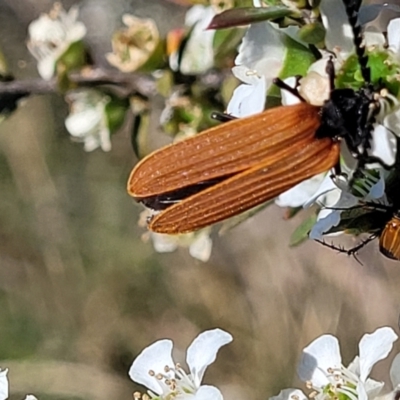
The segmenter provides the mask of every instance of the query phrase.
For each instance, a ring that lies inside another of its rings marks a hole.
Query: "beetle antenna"
[[[279,88],[288,92],[298,98],[300,101],[305,102],[305,99],[301,96],[296,88],[293,88],[283,81],[282,79],[278,78],[274,78],[273,81],[274,84]]]
[[[368,57],[365,52],[365,47],[363,43],[362,30],[361,26],[358,20],[358,15],[361,4],[361,0],[343,0],[343,1],[349,21],[351,27],[353,32],[354,39],[353,39],[358,60],[360,65],[361,71],[362,76],[365,82],[369,84],[371,81],[371,72],[368,66]]]

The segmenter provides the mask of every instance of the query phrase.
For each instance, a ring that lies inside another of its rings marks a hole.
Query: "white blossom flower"
[[[281,207],[302,207],[314,196],[316,192],[320,190],[321,186],[325,179],[327,173],[322,173],[304,181],[285,192],[278,196],[275,201],[276,204]]]
[[[75,139],[84,143],[84,149],[89,152],[94,150],[99,147],[104,151],[111,151],[110,131],[107,123],[106,106],[111,99],[97,90],[82,90],[69,93],[67,99],[70,104],[70,112],[65,121],[65,125],[68,131]]]
[[[157,26],[153,19],[143,19],[126,13],[122,18],[123,23],[127,26],[113,33],[112,44],[113,52],[105,55],[109,63],[123,72],[132,72],[137,70],[145,64],[155,52],[160,42],[160,38]]]
[[[271,23],[267,21],[250,25],[240,45],[238,55],[235,60],[235,66],[232,70],[233,74],[244,83],[236,88],[227,108],[228,113],[237,117],[243,117],[263,111],[265,107],[266,95],[272,84],[273,79],[277,77],[284,66],[285,56],[287,50],[285,44],[285,34],[273,27]]]
[[[338,339],[331,335],[322,335],[304,349],[298,370],[299,378],[307,383],[323,397],[334,398],[341,395],[344,395],[351,399],[366,400],[370,397],[372,398],[378,395],[383,386],[383,382],[378,382],[370,378],[369,375],[375,363],[387,357],[398,337],[391,327],[381,327],[371,334],[365,334],[361,339],[359,343],[359,354],[348,367],[343,366],[340,351]]]
[[[155,250],[160,253],[171,252],[175,251],[179,247],[188,247],[190,256],[206,263],[210,257],[212,249],[212,240],[210,237],[210,229],[207,228],[193,233],[178,235],[168,235],[151,232],[150,234]]]
[[[374,156],[380,159],[387,165],[393,165],[396,154],[396,142],[393,133],[400,137],[400,105],[398,100],[392,95],[388,93],[384,93],[380,102],[381,110],[377,117],[377,123],[374,124],[374,129],[372,134],[370,155]],[[339,70],[348,57],[354,52],[353,36],[344,7],[343,3],[335,0],[325,0],[321,2],[321,14],[324,25],[326,29],[326,48],[336,53],[335,64],[335,69]],[[389,55],[395,60],[400,61],[400,47],[399,43],[400,31],[400,19],[393,19],[388,26],[387,41],[382,33],[372,32],[367,30],[364,34],[365,41],[369,50],[377,48],[383,50],[387,44]],[[326,62],[330,55],[326,53],[324,58],[316,63],[319,67],[317,70],[315,66],[311,66],[310,71],[317,71],[322,74],[322,70],[326,69]]]
[[[369,376],[373,366],[379,361],[387,357],[393,347],[393,343],[398,337],[391,327],[381,327],[371,334],[365,334],[359,342],[359,355],[355,357],[347,368],[342,363],[338,339],[332,335],[323,335],[315,340],[303,350],[302,357],[298,369],[299,378],[307,384],[307,388],[313,390],[308,397],[300,389],[286,389],[280,392],[278,396],[273,397],[269,400],[306,400],[310,399],[325,400],[343,399],[356,400],[375,400],[382,390],[384,383],[373,380]],[[400,381],[400,354],[393,361],[390,372],[393,388],[397,388]]]
[[[266,95],[272,83],[272,79],[278,76],[283,66],[286,53],[286,31],[269,22],[264,22],[250,25],[239,49],[239,54],[235,62],[236,66],[232,70],[233,74],[243,82],[235,91],[227,108],[229,114],[239,117],[243,117],[264,111]],[[370,165],[380,173],[380,179],[366,179],[357,197],[352,194],[350,184],[352,176],[357,167],[357,162],[349,152],[344,140],[341,151],[341,167],[343,175],[332,180],[330,173],[320,174],[305,181],[277,197],[276,202],[281,207],[307,207],[316,202],[326,207],[318,214],[318,220],[311,233],[311,238],[321,238],[321,235],[340,223],[342,210],[334,210],[329,208],[347,208],[355,206],[362,200],[371,201],[385,201],[385,174],[380,164]],[[307,74],[300,81],[298,92],[311,105],[322,106],[329,98],[331,89],[329,77],[326,70],[328,60],[332,59],[337,73],[341,70],[350,56],[355,57],[353,34],[344,5],[336,0],[322,0],[320,7],[321,15],[326,32],[326,51],[321,51],[322,59],[318,60],[310,66]],[[400,102],[391,94],[382,90],[379,101],[381,106],[374,125],[368,154],[381,160],[387,165],[393,165],[396,155],[396,138],[393,133],[400,137]],[[380,50],[392,52],[392,59],[400,58],[400,22],[393,20],[389,25],[387,42],[381,33],[365,32],[365,41],[370,52],[379,46]],[[298,103],[300,99],[287,91],[281,90],[282,105],[288,105]],[[293,87],[297,84],[295,78],[287,78],[284,82]],[[259,0],[254,0],[254,6],[260,6]]]
[[[38,61],[38,72],[43,79],[48,80],[53,77],[57,60],[67,51],[71,44],[81,40],[86,35],[86,26],[81,22],[77,21],[79,12],[77,7],[73,5],[67,13],[63,8],[61,3],[55,3],[49,14],[42,14],[38,19],[33,21],[28,27],[29,39],[27,45],[30,52]]]
[[[159,340],[143,350],[134,361],[129,371],[129,375],[132,380],[147,387],[150,398],[156,398],[162,400],[183,399],[204,400],[223,400],[221,392],[215,387],[201,384],[206,368],[215,361],[219,349],[233,340],[232,336],[228,333],[220,329],[213,329],[202,333],[192,342],[187,351],[186,361],[190,371],[188,375],[179,364],[175,364],[172,357],[173,342],[168,339]]]
[[[214,8],[210,6],[196,5],[187,10],[185,24],[188,28],[192,28],[188,41],[185,45],[185,48],[178,66],[178,53],[176,51],[171,54],[169,59],[170,65],[173,70],[179,70],[186,75],[195,74],[193,75],[204,73],[214,65],[214,56],[213,43],[215,31],[210,30],[206,30],[215,14]]]
[[[174,251],[181,247],[188,248],[190,256],[203,262],[208,262],[211,255],[212,249],[212,240],[210,236],[211,228],[205,228],[198,231],[184,234],[174,235],[162,234],[154,232],[146,232],[142,237],[143,241],[146,242],[151,239],[154,249],[159,253],[169,253]],[[154,210],[146,209],[140,214],[138,226],[146,228],[148,219],[157,214]]]
[[[287,207],[310,206],[317,200],[326,207],[337,208],[351,207],[357,204],[360,199],[346,192],[350,189],[347,185],[337,186],[337,179],[333,183],[328,174],[324,179],[322,173],[319,177],[315,177],[310,180],[305,181],[279,196],[276,201],[278,205]],[[383,96],[381,103],[382,111],[378,117],[372,133],[370,155],[382,160],[386,164],[390,166],[395,162],[397,143],[394,134],[400,137],[400,104],[392,95],[386,94],[387,99]],[[340,69],[346,60],[354,51],[353,36],[343,4],[334,0],[323,0],[321,4],[321,13],[323,22],[327,32],[326,41],[326,47],[337,55],[334,60],[336,70]],[[329,95],[328,79],[326,71],[326,64],[330,54],[322,51],[323,58],[310,66],[308,74],[300,80],[299,93],[310,103],[316,105],[322,105]],[[311,231],[310,238],[320,239],[322,233],[339,224],[342,210],[325,209],[320,212],[317,223]],[[400,34],[400,23],[393,19],[389,25],[387,43],[394,58],[397,53],[400,60],[400,46],[398,46],[398,38]],[[364,200],[377,200],[383,196],[384,188],[384,181],[382,178],[370,192],[367,191]],[[383,34],[378,35],[374,32],[365,32],[366,41],[370,47],[379,46],[383,49],[382,42],[386,44]],[[342,169],[350,178],[357,164],[350,161],[351,157],[345,153],[345,163],[342,162]],[[299,100],[292,95],[282,91],[283,104],[293,104]],[[315,189],[319,178],[322,186],[307,199],[307,195]],[[376,165],[376,169],[382,172],[384,177],[383,170],[380,165]],[[290,78],[284,81],[291,85]],[[393,109],[388,103],[394,103]],[[346,149],[342,147],[342,155]],[[303,204],[299,203],[304,200]]]
[[[336,193],[332,194],[328,193],[333,190],[338,188],[327,173],[321,173],[302,182],[285,192],[284,192],[275,199],[275,203],[281,207],[305,207],[313,204],[314,201],[318,199],[327,206],[331,205],[337,201]],[[284,105],[291,105],[299,103],[300,99],[292,94],[284,90],[281,91],[282,103]],[[304,95],[304,86],[302,96],[310,99],[312,98],[316,101],[315,99],[320,97],[320,93],[317,94],[308,92],[308,95]],[[289,78],[285,79],[285,83],[294,88],[297,80],[293,77]],[[324,85],[322,85],[322,90],[325,90]]]
[[[318,214],[317,221],[312,228],[309,234],[310,239],[321,240],[323,235],[334,227],[338,226],[341,220],[341,215],[345,210],[358,205],[361,198],[363,202],[375,202],[378,204],[387,204],[387,199],[385,193],[385,185],[384,174],[380,173],[378,178],[372,175],[366,176],[363,182],[363,186],[356,186],[360,193],[361,197],[358,197],[350,193],[349,184],[348,180],[342,176],[332,181],[331,177],[327,176],[325,180],[319,189],[308,201],[305,206],[311,205],[317,199],[323,208]]]

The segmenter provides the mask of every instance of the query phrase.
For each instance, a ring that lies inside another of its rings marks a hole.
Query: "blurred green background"
[[[130,146],[129,132],[123,130],[113,137],[113,151],[85,153],[81,144],[73,143],[64,127],[67,106],[61,97],[48,95],[30,98],[0,127],[0,368],[10,368],[11,399],[20,399],[27,393],[34,393],[41,399],[129,399],[138,388],[127,375],[130,364],[143,347],[160,338],[172,338],[176,345],[176,360],[183,361],[187,345],[201,330],[220,327],[232,333],[235,341],[221,350],[216,363],[209,368],[205,380],[221,389],[227,399],[265,399],[284,388],[299,385],[296,375],[296,365],[301,349],[320,334],[329,332],[340,336],[345,363],[356,354],[358,340],[366,332],[384,324],[396,328],[400,309],[400,263],[384,259],[375,241],[361,251],[359,257],[363,265],[310,241],[296,249],[288,248],[289,236],[303,216],[284,222],[284,210],[273,206],[221,237],[216,236],[210,262],[202,263],[191,258],[185,248],[171,254],[157,254],[150,243],[141,242],[142,229],[136,227],[140,209],[125,192],[126,180],[136,160]],[[110,37],[115,28],[121,26],[120,17],[125,12],[155,19],[162,32],[182,24],[186,9],[165,1],[87,0],[80,2],[82,19],[88,27],[87,43],[95,50],[97,64],[106,65],[103,54],[110,49]],[[37,77],[36,64],[25,47],[27,27],[30,21],[51,8],[52,0],[0,0],[0,45],[18,79]],[[373,377],[386,380],[390,359],[378,364]],[[153,126],[157,132],[157,113],[162,105],[155,102]],[[343,243],[351,246],[355,242],[343,239]],[[75,2],[64,1],[66,9]],[[166,140],[159,131],[160,142]]]

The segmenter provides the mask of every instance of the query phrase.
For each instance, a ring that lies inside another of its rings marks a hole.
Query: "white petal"
[[[272,81],[272,79],[278,76],[283,66],[286,52],[284,41],[284,36],[268,22],[261,22],[256,24],[252,24],[248,29],[239,48],[239,53],[235,61],[235,65],[244,65],[250,69],[256,71],[260,76],[264,76]]]
[[[51,55],[44,58],[39,61],[38,62],[37,66],[39,74],[44,80],[49,80],[53,77],[55,70],[56,59]]]
[[[189,9],[186,13],[185,18],[185,25],[189,27],[190,27],[201,21],[202,21],[209,11],[209,8],[202,5],[195,5]]]
[[[195,240],[189,247],[189,252],[192,257],[197,259],[203,262],[207,262],[210,257],[212,249],[212,241],[208,233],[204,232],[198,236]]]
[[[91,152],[100,147],[100,141],[99,141],[97,136],[93,135],[89,135],[84,138],[84,150],[87,152]]]
[[[388,42],[390,50],[391,50],[398,56],[396,57],[400,57],[400,18],[395,18],[397,19],[392,19],[389,23],[387,29]]]
[[[197,391],[193,398],[193,399],[198,400],[223,400],[223,397],[220,391],[216,387],[212,386],[202,385]]]
[[[356,389],[357,393],[357,399],[360,400],[368,400],[368,396],[366,390],[366,389],[363,382],[358,382]]]
[[[375,31],[365,31],[364,34],[364,40],[367,48],[372,47],[378,47],[382,48],[386,43],[385,37],[384,36],[381,32]]]
[[[318,216],[318,220],[317,221],[312,228],[309,234],[309,238],[313,240],[322,240],[323,235],[327,233],[330,229],[336,226],[340,223],[341,215],[341,210],[329,210],[325,209],[320,212]]]
[[[359,345],[360,365],[360,380],[365,382],[374,364],[379,361],[387,357],[387,356],[393,347],[393,343],[398,337],[392,328],[388,327],[381,327],[371,334],[365,334],[360,341]]]
[[[393,165],[395,161],[396,151],[396,139],[392,133],[382,125],[377,125],[373,131],[372,134],[371,151],[371,155],[379,158],[383,161],[388,165]]]
[[[336,208],[350,208],[357,205],[358,203],[358,198],[350,193],[346,192],[341,192],[341,194],[339,200],[331,207]]]
[[[202,333],[196,338],[194,340],[187,350],[187,363],[196,387],[199,387],[205,371],[208,366],[215,361],[217,353],[221,347],[229,343],[233,340],[232,336],[228,333],[220,329],[214,329]]]
[[[106,152],[111,150],[112,146],[111,143],[110,132],[108,128],[103,124],[102,124],[99,129],[98,135],[99,137],[100,147],[101,145],[102,150]]]
[[[155,393],[159,395],[167,391],[166,385],[160,380],[153,376],[150,376],[149,371],[154,371],[155,374],[160,373],[168,375],[165,371],[166,366],[173,368],[174,364],[172,357],[172,352],[173,344],[171,340],[165,339],[156,342],[144,349],[134,361],[129,371],[130,378],[134,381],[145,386]]]
[[[157,252],[162,253],[166,253],[175,251],[178,247],[178,244],[174,236],[166,235],[165,234],[153,233],[152,231],[151,236],[153,243],[154,248]]]
[[[400,137],[400,109],[396,109],[396,110],[389,114],[385,117],[383,122],[385,127],[386,127],[391,131],[398,137]]]
[[[341,366],[341,358],[339,344],[337,338],[331,335],[322,335],[303,350],[302,357],[298,369],[298,375],[303,382],[310,381],[317,387],[322,387],[330,382],[329,381],[326,376],[327,372],[329,368],[337,368]]]
[[[302,182],[291,189],[281,194],[275,201],[276,204],[281,207],[296,207],[303,206],[318,189],[321,185],[324,179],[326,174],[324,173],[315,176]]]
[[[325,41],[327,49],[332,50],[338,47],[340,52],[346,55],[352,52],[354,47],[352,31],[348,21],[348,19],[343,2],[336,0],[322,0],[320,6],[321,15],[326,31]]]
[[[382,173],[381,172],[379,181],[372,186],[369,191],[368,195],[366,196],[366,200],[373,200],[382,199],[382,198],[385,194],[385,180]]]
[[[233,116],[238,117],[244,117],[252,115],[261,112],[265,109],[266,95],[266,82],[264,76],[256,80],[254,85],[243,84],[238,86],[235,90],[229,103],[227,107],[227,113]]]
[[[398,353],[395,357],[392,363],[390,370],[390,377],[392,384],[393,388],[396,388],[399,384],[400,386],[400,353]]]
[[[85,111],[74,113],[69,114],[65,121],[66,128],[71,135],[80,138],[84,137],[100,123],[101,119],[101,114],[95,109],[86,109]]]
[[[356,387],[357,392],[357,396],[358,400],[361,400],[376,399],[379,394],[384,386],[384,382],[379,382],[368,378],[366,382],[358,382],[357,389]]]
[[[352,372],[354,374],[358,376],[360,375],[360,362],[358,354],[348,366],[348,370]]]
[[[0,370],[0,400],[4,400],[8,398],[9,392],[9,385],[7,376],[8,370],[9,369],[4,369],[6,370]]]
[[[85,25],[81,22],[76,22],[72,29],[68,32],[68,39],[71,43],[76,42],[80,40],[85,36],[87,31]]]
[[[383,382],[376,381],[372,379],[367,379],[367,380],[364,384],[365,390],[367,394],[369,399],[375,399],[380,393],[384,386]]]
[[[288,388],[288,389],[281,390],[281,392],[276,396],[270,397],[269,400],[294,400],[292,399],[301,400],[308,400],[308,398],[301,390],[297,389]]]
[[[304,207],[308,207],[314,204],[321,196],[325,195],[330,192],[334,191],[335,195],[335,198],[334,203],[338,200],[340,196],[340,192],[341,192],[331,178],[330,173],[327,173],[324,178],[318,189],[308,200],[304,205]],[[327,204],[325,203],[326,206],[331,206],[331,204]]]
[[[25,400],[37,400],[37,398],[33,395],[27,395],[25,398]]]
[[[190,26],[191,25],[196,24],[191,32],[190,36],[184,50],[180,66],[181,72],[184,74],[199,74],[205,72],[213,66],[214,60],[213,42],[215,31],[210,30],[206,30],[215,13],[212,7],[206,7],[199,5],[192,7],[188,12],[186,18],[186,24]]]
[[[354,206],[358,204],[358,199],[353,195],[347,192],[341,191],[337,191],[340,192],[340,197],[336,203],[328,206],[333,208],[332,209],[322,209],[318,216],[318,220],[311,230],[309,236],[312,239],[321,239],[323,234],[327,232],[332,228],[336,226],[340,223],[341,218],[341,214],[344,208],[349,208]]]
[[[300,99],[296,96],[286,90],[282,89],[281,90],[281,97],[282,105],[292,105],[300,103]],[[289,77],[284,80],[284,82],[288,85],[293,88],[295,88],[295,87],[297,80],[295,77]]]

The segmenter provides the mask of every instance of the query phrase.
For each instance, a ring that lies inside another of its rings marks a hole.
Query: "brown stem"
[[[70,81],[80,87],[94,87],[108,85],[112,86],[119,91],[121,95],[129,95],[135,93],[139,93],[144,96],[151,97],[156,94],[156,88],[154,79],[149,76],[137,74],[126,74],[116,71],[107,71],[96,68],[91,70],[86,69],[79,72],[74,72],[69,75]],[[39,94],[45,94],[57,92],[59,91],[57,80],[54,79],[47,81],[38,78],[33,79],[0,82],[0,94],[18,95]]]

